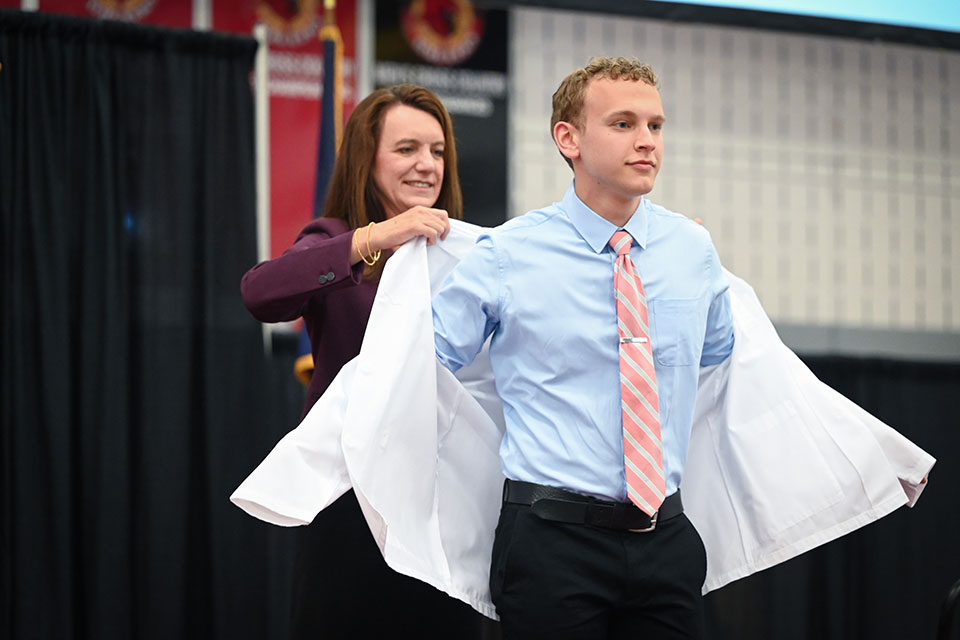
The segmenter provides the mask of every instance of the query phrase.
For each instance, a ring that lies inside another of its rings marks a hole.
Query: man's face
[[[656,88],[641,81],[594,78],[587,85],[584,98],[583,123],[575,132],[580,157],[573,159],[578,194],[587,202],[598,197],[602,200],[633,201],[652,190],[660,167],[663,153],[662,126],[665,119],[659,93]]]

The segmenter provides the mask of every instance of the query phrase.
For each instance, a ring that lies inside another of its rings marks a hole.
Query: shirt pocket
[[[653,349],[657,363],[666,366],[689,366],[698,362],[703,340],[703,331],[698,329],[702,324],[698,298],[692,299],[676,299],[654,300],[652,304],[654,331],[655,335]]]

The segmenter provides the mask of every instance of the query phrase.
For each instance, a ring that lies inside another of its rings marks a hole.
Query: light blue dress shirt
[[[570,186],[561,202],[514,219],[481,236],[432,301],[437,357],[452,372],[471,363],[491,333],[490,358],[507,428],[499,451],[505,477],[557,487],[610,500],[626,501],[619,374],[619,342],[613,280],[615,253],[607,243],[617,228],[587,207]],[[643,199],[624,228],[634,239],[631,251],[647,296],[658,389],[667,495],[674,493],[680,485],[688,445],[700,366],[720,363],[731,354],[734,337],[727,284],[708,231],[692,221]]]

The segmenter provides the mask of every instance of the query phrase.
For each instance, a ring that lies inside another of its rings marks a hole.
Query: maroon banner
[[[291,3],[284,0],[213,0],[213,29],[251,35],[254,24],[261,22],[267,26],[270,44],[269,59],[271,174],[271,255],[276,256],[292,244],[298,232],[312,217],[323,65],[322,46],[318,38],[319,29],[323,26],[323,8],[320,0]],[[355,73],[356,47],[356,6],[354,0],[339,0],[335,12],[335,21],[341,33],[343,44],[343,118],[348,117],[357,102]]]

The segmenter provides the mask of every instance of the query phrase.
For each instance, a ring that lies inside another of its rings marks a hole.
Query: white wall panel
[[[553,146],[549,131],[552,92],[567,73],[597,55],[628,55],[650,62],[661,77],[661,92],[667,115],[664,165],[650,199],[687,215],[702,218],[713,235],[724,264],[753,284],[774,321],[801,325],[944,332],[960,332],[960,54],[949,51],[841,39],[543,9],[519,9],[514,12],[511,41],[511,216],[559,199],[573,176]]]

